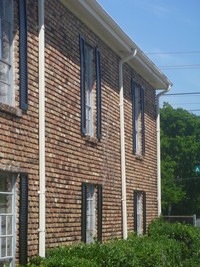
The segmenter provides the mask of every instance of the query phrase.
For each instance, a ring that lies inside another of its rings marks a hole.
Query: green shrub
[[[146,267],[155,266],[179,266],[179,263],[182,259],[182,248],[181,244],[177,244],[176,240],[171,240],[165,237],[160,237],[159,239],[155,239],[150,237],[145,236],[143,237],[138,238],[135,240],[128,240],[132,249],[132,254],[133,252],[135,258],[135,262],[137,262],[137,266],[142,266]]]
[[[139,237],[134,234],[130,235],[127,240],[114,240],[102,244],[97,242],[93,244],[82,244],[56,248],[48,251],[46,259],[44,259],[37,257],[31,260],[29,266],[34,267],[38,266],[45,267],[125,267],[183,267],[195,267],[200,266],[200,229],[191,226],[183,225],[177,223],[171,224],[161,220],[155,220],[149,227],[147,236],[141,236]]]
[[[83,244],[78,244],[80,245],[75,245],[63,247],[59,247],[48,251],[47,256],[45,262],[45,266],[50,267],[78,267],[78,266],[83,267],[87,266],[90,267],[94,267],[98,266],[95,261],[95,260],[96,259],[91,256],[95,255],[96,248],[95,244],[87,244],[89,245]]]
[[[98,266],[94,260],[90,260],[73,256],[69,257],[65,257],[61,258],[62,257],[57,257],[47,258],[47,259],[44,266],[51,267],[86,267],[98,267]]]
[[[41,266],[45,259],[44,258],[39,256],[34,256],[36,257],[31,257],[29,260],[29,264],[31,264],[31,266]]]
[[[183,247],[183,252],[186,258],[192,256],[199,257],[200,255],[200,228],[189,225],[178,223],[172,223],[166,222],[161,219],[160,219],[153,221],[150,225],[148,231],[149,236],[156,238],[161,238],[159,237],[164,236],[170,239],[174,239],[178,242],[184,243],[185,247],[184,249]]]

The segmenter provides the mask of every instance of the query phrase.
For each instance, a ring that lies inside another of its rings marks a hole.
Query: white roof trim
[[[172,86],[172,83],[158,68],[144,53],[129,37],[109,15],[101,6],[96,0],[60,0],[64,5],[82,21],[98,36],[121,58],[127,57],[135,49],[137,49],[137,56],[127,63],[139,74],[152,85],[154,89],[167,89]]]

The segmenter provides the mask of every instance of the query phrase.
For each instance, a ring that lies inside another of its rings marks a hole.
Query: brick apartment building
[[[94,238],[104,241],[114,237],[127,237],[127,233],[134,231],[143,234],[150,221],[158,216],[157,160],[156,109],[156,89],[167,90],[171,83],[112,19],[95,0],[26,0],[0,0],[0,7],[0,266],[14,266],[16,262],[26,263],[28,257],[35,255],[45,256],[45,249],[77,242],[93,242]]]

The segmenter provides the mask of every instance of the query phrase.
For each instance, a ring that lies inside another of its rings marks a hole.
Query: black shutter
[[[100,140],[102,135],[101,132],[101,70],[100,57],[100,53],[97,47],[96,49],[96,75],[97,91],[97,139]]]
[[[20,60],[19,58],[20,64],[20,108],[24,110],[28,110],[28,70],[27,51],[27,25],[26,6],[26,0],[19,0],[19,19],[20,23],[19,28],[19,47],[20,45],[19,52],[20,56],[19,54]]]
[[[142,127],[142,153],[144,157],[145,151],[145,127],[144,112],[144,89],[142,88],[140,89],[141,103],[141,111]]]
[[[82,183],[82,223],[81,227],[82,235],[82,242],[86,242],[86,223],[87,217],[86,217],[87,201],[87,187],[86,183]]]
[[[27,243],[28,219],[28,179],[26,174],[21,174],[20,181],[20,197],[19,216],[19,262],[20,264],[25,265],[27,264],[27,249],[28,241]]]
[[[132,134],[133,150],[134,155],[136,152],[136,134],[135,119],[135,83],[133,79],[131,80],[131,84],[132,100]]]
[[[143,234],[146,234],[146,192],[143,192]]]
[[[134,232],[137,233],[137,192],[135,189],[134,194]]]
[[[84,54],[85,43],[84,38],[80,35],[79,39],[80,51],[80,77],[81,101],[81,132],[84,136],[86,133],[86,111],[85,94],[85,52]]]
[[[98,185],[98,241],[100,241],[101,243],[102,239],[102,185]]]

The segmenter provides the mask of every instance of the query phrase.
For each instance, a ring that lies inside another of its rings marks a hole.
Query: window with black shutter
[[[100,52],[98,48],[96,48],[96,79],[97,87],[96,85],[97,91],[97,136],[98,140],[100,140],[102,135],[101,132],[101,73],[100,56]]]
[[[98,241],[102,241],[102,186],[100,185],[91,184],[87,183],[82,183],[82,241],[86,243],[93,243],[96,238]]]
[[[20,86],[20,108],[24,110],[28,109],[28,74],[27,53],[27,27],[26,4],[26,0],[18,0],[19,12],[13,12],[14,2],[15,1],[9,0],[5,1],[0,1],[0,102],[11,106],[15,106],[15,93],[13,81],[13,67],[12,56],[14,48],[13,41],[14,37],[13,34],[13,30],[14,18],[13,14],[19,14],[19,64]]]
[[[0,1],[0,102],[5,104],[12,105],[14,101],[13,91],[12,86],[12,79],[11,81],[12,73],[12,40],[13,16],[12,11],[12,1]]]
[[[133,134],[133,153],[137,155],[143,155],[144,157],[145,151],[145,122],[144,103],[144,89],[139,85],[132,79],[131,83],[132,101],[132,122],[133,128],[132,132]]]
[[[81,100],[81,131],[82,135],[86,136],[95,137],[100,141],[101,137],[101,71],[100,56],[100,52],[98,48],[95,49],[87,43],[85,42],[84,37],[80,35],[79,39],[80,51],[80,78]]]
[[[81,226],[82,238],[82,242],[86,242],[86,227],[87,219],[86,215],[87,211],[86,207],[87,203],[87,194],[86,189],[87,191],[87,185],[86,183],[82,183],[82,222]]]
[[[28,110],[28,72],[27,53],[27,25],[26,6],[26,0],[19,0],[19,23],[20,21],[19,30],[19,46],[20,66],[20,108],[24,110]]]
[[[146,193],[143,191],[134,190],[134,233],[135,231],[138,235],[145,234],[146,234]]]
[[[16,179],[15,175],[6,173],[0,173],[0,265],[3,266],[14,266],[15,250],[15,225],[16,211],[14,203],[15,203],[15,179]]]
[[[28,232],[28,182],[27,175],[25,174],[21,174],[20,179],[20,194],[19,217],[19,260],[20,264],[26,265],[27,263],[28,258],[27,251],[27,247],[28,243],[27,239],[28,235],[27,230]]]

